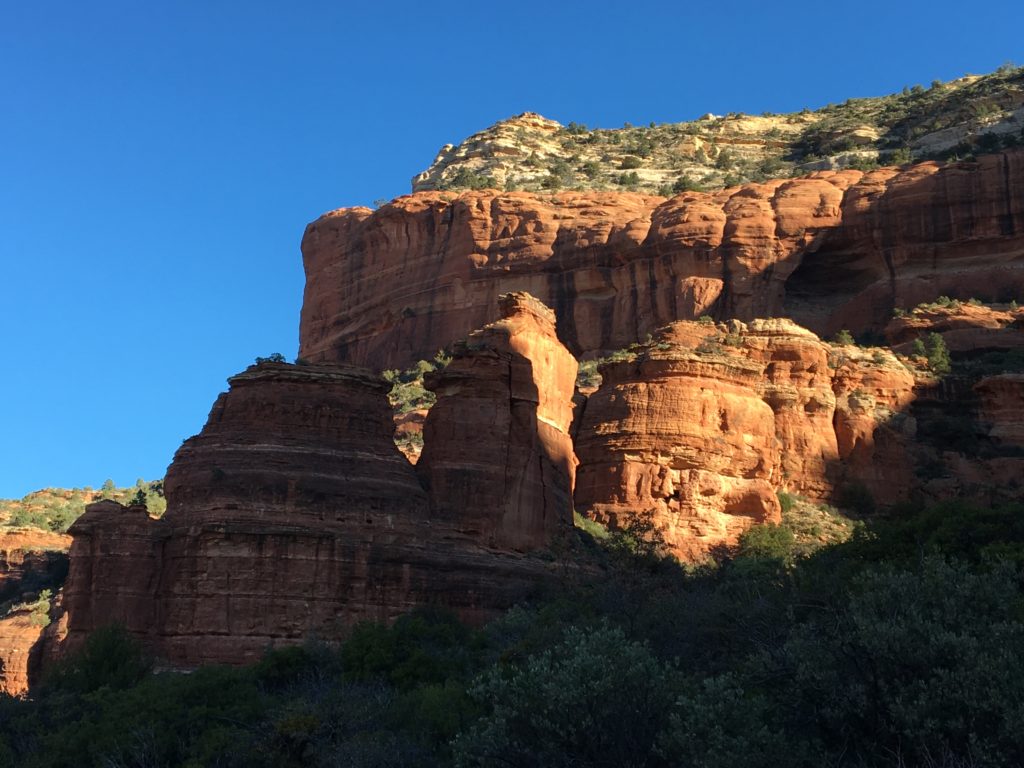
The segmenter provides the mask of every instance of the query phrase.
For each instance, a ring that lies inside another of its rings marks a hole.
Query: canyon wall
[[[901,169],[822,171],[803,178],[771,181],[708,193],[687,192],[670,199],[630,193],[423,192],[397,199],[375,211],[363,207],[327,213],[306,228],[302,248],[307,279],[300,328],[301,357],[314,361],[346,361],[378,369],[405,367],[434,353],[485,322],[500,293],[526,290],[556,311],[560,339],[576,356],[593,356],[629,345],[669,322],[709,315],[716,319],[788,316],[822,336],[846,327],[855,332],[882,330],[897,307],[909,307],[941,295],[1003,301],[1024,295],[1024,152],[1012,151],[952,165],[929,162]]]

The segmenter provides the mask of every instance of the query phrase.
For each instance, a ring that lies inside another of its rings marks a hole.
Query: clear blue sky
[[[407,193],[410,177],[428,165],[439,148],[522,110],[603,127],[685,120],[707,113],[789,111],[994,69],[1006,61],[1024,62],[1024,4],[1009,1],[974,6],[936,2],[795,3],[557,2],[484,3],[204,2],[0,2],[0,335],[0,497],[17,497],[42,486],[97,486],[110,476],[120,485],[162,476],[180,442],[200,429],[226,377],[274,350],[294,357],[303,282],[299,243],[305,224],[326,210]]]

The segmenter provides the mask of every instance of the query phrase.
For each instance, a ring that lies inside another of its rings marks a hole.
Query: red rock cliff
[[[466,415],[485,403],[493,406],[470,439],[447,429],[440,416],[432,413],[421,468],[433,485],[429,496],[392,440],[394,427],[383,380],[365,370],[343,365],[260,364],[231,379],[231,389],[219,397],[202,432],[181,446],[166,476],[167,511],[160,521],[110,501],[91,505],[71,529],[70,571],[65,590],[68,649],[77,646],[90,631],[112,621],[121,622],[171,665],[255,661],[268,646],[298,642],[310,633],[328,641],[342,638],[359,619],[386,621],[423,603],[447,605],[468,621],[479,621],[523,598],[549,572],[549,563],[527,551],[545,546],[571,519],[572,449],[567,426],[576,362],[556,340],[550,312],[529,297],[517,296],[505,301],[505,318],[475,335],[439,381],[437,414]],[[474,463],[474,451],[483,444],[508,460],[504,464]],[[457,394],[455,381],[476,382]]]
[[[459,194],[428,192],[402,197],[374,212],[365,208],[334,210],[308,226],[303,240],[306,286],[300,331],[302,356],[312,360],[342,360],[379,368],[406,367],[483,324],[499,293],[525,289],[556,310],[561,340],[577,355],[622,348],[669,322],[709,314],[719,318],[791,317],[820,334],[883,328],[895,307],[909,307],[942,294],[998,300],[1024,295],[1024,151],[985,156],[976,162],[945,165],[929,162],[901,170],[821,172],[802,179],[779,180],[706,194],[689,192],[669,200],[627,193],[566,193],[547,195],[485,191]]]

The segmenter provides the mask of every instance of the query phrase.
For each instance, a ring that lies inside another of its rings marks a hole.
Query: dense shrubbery
[[[245,669],[204,668],[190,675],[152,672],[138,646],[116,629],[97,633],[81,653],[57,667],[29,701],[0,699],[0,766],[220,765],[225,766],[766,766],[1015,766],[1024,761],[1020,690],[1024,690],[1024,508],[985,509],[951,503],[922,513],[906,510],[856,529],[849,540],[803,556],[795,530],[807,520],[751,529],[738,549],[716,564],[686,570],[659,555],[640,529],[597,540],[580,533],[591,567],[568,576],[534,603],[514,609],[481,630],[467,629],[445,612],[420,609],[388,627],[362,624],[339,650],[313,644],[269,652],[261,663]],[[794,496],[785,502],[791,517],[804,503]]]

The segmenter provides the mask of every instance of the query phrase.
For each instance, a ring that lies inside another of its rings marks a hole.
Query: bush
[[[929,365],[932,371],[939,375],[944,375],[949,373],[951,369],[951,360],[947,346],[943,338],[940,334],[934,332],[929,334],[924,344]]]
[[[456,741],[455,749],[458,766],[559,766],[574,765],[615,768],[650,765],[654,742],[666,721],[672,699],[672,670],[659,663],[645,645],[627,639],[621,629],[604,626],[590,631],[571,627],[560,644],[509,668],[498,667],[483,676],[472,689],[472,695],[489,713]]]
[[[813,611],[791,633],[780,656],[766,653],[766,678],[784,668],[789,681],[776,704],[812,727],[801,729],[846,752],[851,765],[879,765],[886,755],[900,754],[904,765],[931,765],[933,759],[942,758],[944,765],[1019,765],[1024,757],[1024,746],[1019,737],[1019,692],[1024,684],[1024,629],[1019,572],[1004,564],[982,573],[931,555],[911,570],[877,565],[851,580],[849,598]]]
[[[696,181],[688,175],[684,175],[679,177],[673,184],[671,188],[674,193],[680,193],[688,191],[704,191],[704,186]]]
[[[639,168],[642,166],[642,162],[639,157],[632,155],[627,155],[620,161],[620,169],[627,170]]]
[[[774,724],[777,714],[771,701],[763,694],[749,692],[736,675],[727,673],[720,676],[710,677],[676,700],[667,726],[658,738],[658,754],[674,766],[700,766],[704,768],[771,768],[805,766],[816,768],[823,764],[820,748],[814,748],[799,735],[795,738]]]
[[[402,616],[391,627],[373,623],[359,623],[341,650],[341,662],[347,679],[358,682],[384,680],[401,690],[409,690],[420,684],[443,684],[447,678],[457,677],[469,667],[470,661],[469,649],[471,633],[449,610],[424,607]]]
[[[875,512],[876,504],[873,496],[867,487],[861,482],[850,482],[845,484],[840,488],[838,496],[838,506],[859,516],[868,516]]]
[[[854,345],[855,341],[849,330],[840,330],[835,335],[833,339],[835,344],[845,346]]]
[[[274,363],[282,363],[286,362],[286,358],[280,353],[275,352],[265,357],[256,357],[254,362],[258,365],[269,362]]]
[[[740,536],[736,553],[737,557],[749,558],[787,562],[791,560],[794,552],[795,540],[793,533],[784,526],[772,524],[753,525]]]
[[[781,512],[784,514],[791,512],[796,505],[798,500],[797,496],[788,492],[779,490],[776,495],[780,503]]]
[[[44,688],[48,691],[63,691],[85,694],[104,688],[122,690],[134,686],[147,674],[151,666],[138,641],[120,625],[110,625],[96,630],[90,634],[81,650],[57,663],[43,681]]]

